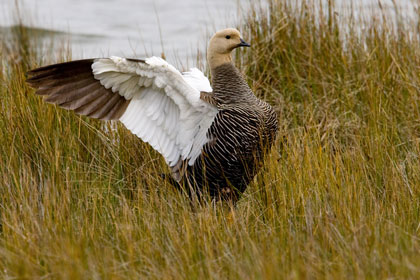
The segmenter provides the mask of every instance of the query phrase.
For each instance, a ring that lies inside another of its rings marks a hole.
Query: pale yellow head
[[[248,47],[251,46],[242,39],[239,31],[233,28],[229,28],[222,30],[218,31],[211,39],[209,45],[207,55],[208,62],[211,69],[213,69],[225,63],[228,63],[232,61],[231,53],[234,48],[246,46]]]

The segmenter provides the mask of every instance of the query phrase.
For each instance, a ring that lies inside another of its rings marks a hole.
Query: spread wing
[[[116,57],[105,58],[82,60],[52,65],[36,69],[29,72],[32,77],[27,80],[29,84],[37,89],[36,93],[45,96],[45,101],[53,103],[82,115],[100,119],[121,121],[130,131],[149,144],[163,156],[170,167],[174,167],[180,160],[187,160],[191,166],[201,153],[201,149],[208,141],[207,132],[213,121],[218,111],[214,106],[200,99],[200,91],[212,91],[208,80],[199,69],[193,69],[189,72],[181,73],[161,58],[153,57],[143,60],[128,59]]]

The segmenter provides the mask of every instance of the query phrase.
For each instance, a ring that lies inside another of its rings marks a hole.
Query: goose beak
[[[240,41],[240,45],[239,43],[238,47],[250,47],[251,45],[250,44],[246,42],[241,38]]]

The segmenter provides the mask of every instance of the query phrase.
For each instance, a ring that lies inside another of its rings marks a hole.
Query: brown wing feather
[[[119,119],[126,109],[130,101],[126,99],[117,92],[113,93],[111,89],[107,89],[102,86],[99,81],[95,79],[91,69],[94,59],[85,59],[46,66],[29,71],[28,74],[31,77],[27,79],[28,84],[37,89],[36,94],[45,96],[45,101],[51,103],[56,104],[66,109],[73,110],[79,114],[95,118],[107,120],[114,120]]]

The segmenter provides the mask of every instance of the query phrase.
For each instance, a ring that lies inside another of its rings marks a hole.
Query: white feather
[[[146,142],[150,143],[152,147],[162,154],[169,165],[174,166],[180,158],[185,159],[192,165],[200,154],[203,147],[208,141],[207,133],[218,111],[216,107],[200,99],[200,91],[212,92],[209,81],[202,72],[195,68],[182,74],[163,59],[156,57],[147,58],[145,63],[132,61],[117,57],[102,59],[97,59],[92,65],[92,71],[95,77],[104,87],[109,88],[131,101],[124,114],[120,117],[120,121],[133,133]]]
[[[209,81],[199,69],[195,68],[191,68],[189,72],[183,72],[183,79],[190,85],[199,91],[210,92],[212,91],[212,89]]]

